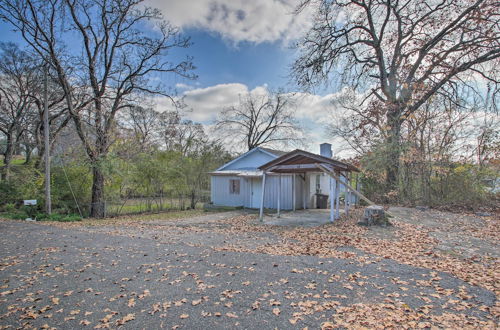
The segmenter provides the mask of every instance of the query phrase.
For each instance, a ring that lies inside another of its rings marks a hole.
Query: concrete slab
[[[266,215],[264,218],[264,224],[285,226],[310,227],[318,226],[330,223],[329,216],[330,218],[330,210],[326,209],[309,209],[305,210],[298,210],[294,212],[283,212],[279,219],[276,214]]]

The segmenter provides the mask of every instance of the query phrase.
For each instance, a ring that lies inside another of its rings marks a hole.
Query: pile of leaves
[[[439,328],[450,329],[459,327],[466,328],[477,327],[493,329],[496,326],[493,320],[482,321],[474,317],[463,314],[448,313],[436,314],[429,313],[433,305],[426,305],[416,311],[411,309],[405,304],[382,303],[380,304],[356,304],[346,307],[338,307],[332,318],[334,322],[326,322],[322,324],[322,329],[335,329],[340,327],[353,328],[383,329],[390,328],[417,329],[415,328],[424,329],[437,327]]]
[[[468,258],[446,254],[435,249],[438,241],[430,236],[431,230],[424,226],[415,225],[393,220],[393,238],[378,238],[369,235],[370,229],[358,226],[356,221],[362,216],[359,209],[335,223],[311,228],[305,228],[301,227],[285,229],[281,226],[260,226],[255,224],[255,217],[246,216],[230,219],[232,226],[228,229],[222,230],[250,232],[270,231],[282,237],[280,245],[269,244],[261,245],[257,249],[251,250],[241,246],[227,245],[220,249],[242,252],[251,252],[266,253],[276,255],[312,255],[324,257],[343,258],[353,258],[361,262],[371,262],[372,258],[347,251],[338,250],[339,247],[349,246],[379,257],[395,260],[400,263],[420,267],[447,272],[473,285],[480,286],[494,292],[497,296],[500,295],[500,264],[497,259],[487,256]],[[500,237],[499,229],[500,223],[497,218],[490,218],[485,227],[464,226],[464,235],[470,235],[478,237]]]

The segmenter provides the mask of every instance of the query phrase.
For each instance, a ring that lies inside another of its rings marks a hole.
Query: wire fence
[[[92,203],[82,203],[77,205],[76,208],[82,217],[86,217],[90,216],[92,206],[96,206],[104,211],[104,217],[110,217],[147,213],[157,213],[171,211],[178,211],[192,209],[202,209],[204,205],[210,201],[210,197],[209,192],[203,192],[202,194],[198,194],[193,200],[187,196],[185,197],[168,197],[162,196],[121,198],[109,199],[98,204]]]

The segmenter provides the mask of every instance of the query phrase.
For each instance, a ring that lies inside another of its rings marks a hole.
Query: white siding
[[[211,181],[211,200],[214,205],[231,206],[237,207],[240,206],[244,206],[244,202],[247,194],[246,192],[248,189],[246,180],[244,178],[236,176],[212,176]],[[240,180],[240,194],[231,194],[229,188],[230,184],[230,180]]]
[[[279,184],[279,176],[275,175],[268,175],[266,179],[266,186],[264,208],[277,209],[277,203]],[[281,195],[280,208],[284,210],[290,210],[293,208],[292,199],[293,192],[292,191],[292,175],[282,175],[281,180]]]
[[[212,176],[211,181],[211,200],[214,205],[229,206],[237,207],[242,206],[252,208],[251,197],[252,191],[251,182],[252,178],[246,178],[235,176]],[[270,175],[266,178],[266,186],[264,208],[277,209],[277,201],[279,182],[278,176]],[[280,207],[284,210],[291,210],[293,206],[292,201],[292,175],[282,175],[281,184],[281,200]],[[240,194],[237,195],[229,193],[229,179],[240,179]],[[300,190],[302,186],[299,181],[303,180],[296,177],[298,185],[296,185],[297,193],[297,208],[302,206]],[[255,180],[262,184],[262,178],[253,178]],[[260,193],[258,198],[261,198]]]

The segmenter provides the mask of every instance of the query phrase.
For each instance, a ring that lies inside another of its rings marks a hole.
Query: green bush
[[[28,218],[28,214],[25,213],[25,212],[17,210],[14,210],[14,211],[2,214],[2,217],[15,220],[23,220],[27,218]]]
[[[5,208],[6,204],[10,204],[14,205],[16,203],[15,202],[19,201],[19,194],[17,190],[18,185],[14,184],[14,182],[12,181],[0,181],[0,202],[1,200],[3,204],[4,203],[2,208],[5,210]]]
[[[40,221],[49,221],[68,222],[81,221],[82,219],[79,215],[75,214],[69,214],[67,215],[54,213],[50,215],[48,215],[45,213],[40,213],[35,217]]]
[[[75,214],[69,214],[71,215],[67,215],[60,220],[58,221],[65,222],[70,222],[81,221],[82,219],[79,215]]]
[[[474,209],[481,206],[487,206],[491,204],[494,196],[485,185],[485,181],[498,179],[498,173],[493,166],[481,166],[472,163],[453,161],[435,161],[414,157],[407,150],[403,150],[399,166],[399,177],[396,185],[388,187],[385,178],[385,149],[381,147],[362,157],[361,162],[363,173],[361,177],[362,191],[367,197],[377,203],[394,203],[412,206],[417,205],[427,205],[433,207],[441,207],[454,205]]]
[[[3,207],[3,211],[8,212],[6,213],[14,212],[16,209],[15,203],[6,203]]]
[[[52,196],[53,202],[52,204],[54,213],[66,214],[79,212],[78,211],[77,205],[74,199],[75,197],[80,208],[90,204],[91,189],[92,183],[90,168],[84,164],[78,163],[74,163],[66,163],[64,168],[60,166],[54,166],[52,170]],[[71,190],[69,184],[69,183],[71,183]]]

